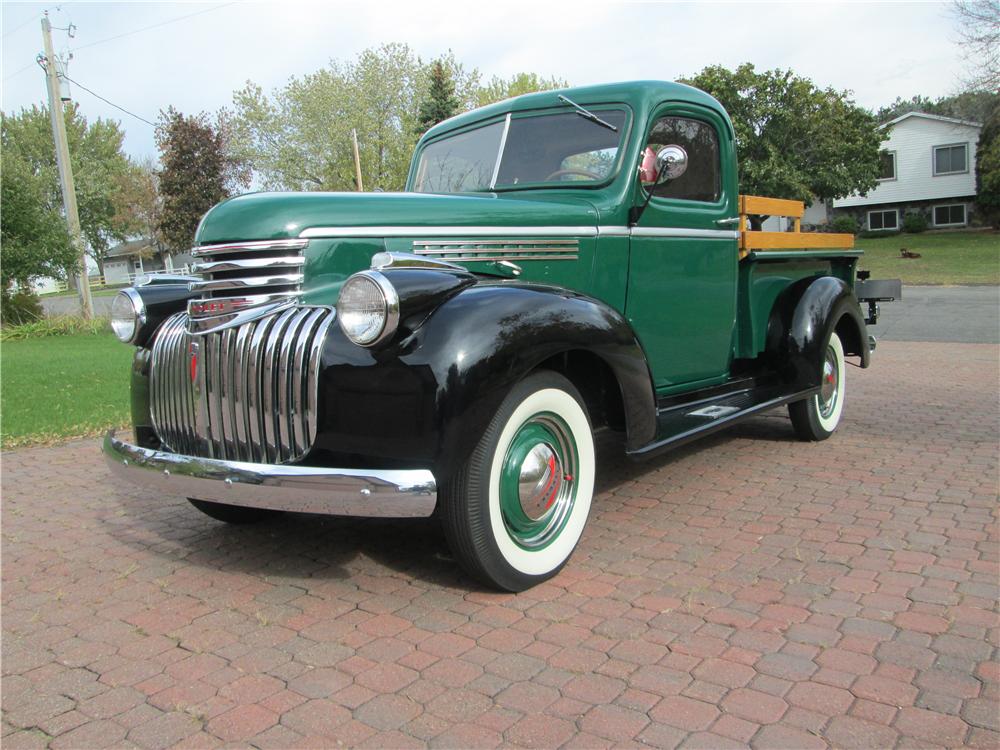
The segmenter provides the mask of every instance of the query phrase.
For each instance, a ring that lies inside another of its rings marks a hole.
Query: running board
[[[813,388],[791,393],[786,392],[778,386],[771,385],[757,388],[745,388],[706,399],[699,399],[659,409],[657,413],[658,435],[651,443],[626,453],[630,458],[641,460],[651,457],[665,450],[677,447],[690,441],[710,434],[756,414],[814,395],[819,388]]]

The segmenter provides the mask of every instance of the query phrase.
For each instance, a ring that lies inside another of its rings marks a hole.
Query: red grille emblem
[[[192,383],[195,383],[197,379],[198,357],[198,344],[192,341],[189,345],[189,370]]]

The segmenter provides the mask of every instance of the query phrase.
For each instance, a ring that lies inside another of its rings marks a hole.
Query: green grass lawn
[[[4,449],[80,435],[96,434],[109,427],[126,425],[129,415],[129,377],[133,348],[122,344],[109,333],[65,335],[4,342],[0,345],[0,420],[0,440]]]
[[[901,278],[904,284],[1000,284],[1000,232],[944,232],[938,233],[904,234],[882,238],[858,238],[856,245],[866,253],[859,263],[859,268],[870,270],[873,278]],[[900,248],[906,248],[923,256],[916,259],[904,259],[900,257]]]

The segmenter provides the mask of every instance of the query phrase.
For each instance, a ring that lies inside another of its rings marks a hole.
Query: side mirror
[[[681,146],[672,144],[665,146],[659,150],[656,156],[656,163],[659,179],[656,181],[660,183],[670,180],[676,179],[685,173],[688,165],[688,156],[686,150]]]

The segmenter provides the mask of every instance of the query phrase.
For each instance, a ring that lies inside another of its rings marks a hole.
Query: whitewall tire
[[[842,342],[837,334],[833,331],[825,348],[821,365],[821,381],[819,393],[806,399],[789,405],[789,413],[797,435],[803,440],[812,441],[824,440],[832,435],[841,421],[846,395],[846,363]]]
[[[521,591],[555,575],[569,558],[579,542],[590,513],[595,477],[594,441],[588,414],[578,391],[564,376],[545,370],[534,374],[515,386],[504,400],[466,465],[448,485],[442,497],[441,515],[448,541],[459,561],[468,571],[490,585],[512,591]]]

